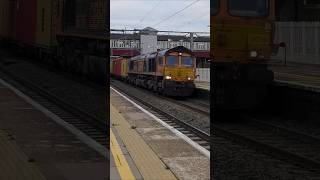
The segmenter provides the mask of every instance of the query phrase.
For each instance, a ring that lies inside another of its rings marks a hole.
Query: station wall
[[[288,62],[292,62],[310,64],[320,64],[320,22],[277,22],[276,25],[275,43],[285,42],[287,46],[287,50],[286,55]],[[285,48],[280,48],[278,54],[272,58],[275,60],[284,61],[285,57]]]

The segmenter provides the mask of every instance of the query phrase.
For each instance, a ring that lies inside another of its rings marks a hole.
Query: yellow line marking
[[[118,143],[112,130],[111,128],[110,131],[110,148],[118,171],[122,180],[135,180],[135,178],[129,166],[127,161],[124,156],[119,144]]]

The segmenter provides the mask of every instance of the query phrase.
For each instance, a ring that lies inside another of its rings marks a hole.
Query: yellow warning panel
[[[114,106],[110,103],[110,114],[111,124],[114,124],[114,128],[124,144],[140,173],[143,179],[150,180],[175,180],[177,179],[167,166],[163,163],[157,155],[138,133],[135,129],[132,129],[130,124],[124,118]]]
[[[122,180],[135,180],[135,178],[131,170],[127,161],[124,156],[120,146],[116,139],[112,129],[110,129],[110,147],[112,154],[112,155],[114,158],[115,164]]]

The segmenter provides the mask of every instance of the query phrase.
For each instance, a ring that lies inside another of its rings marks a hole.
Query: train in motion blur
[[[88,77],[90,80],[105,84],[109,80],[107,72],[108,67],[107,56],[110,42],[106,31],[109,27],[107,22],[108,20],[107,12],[109,1],[105,0],[0,0],[0,45],[7,48],[11,47],[15,52],[20,52],[23,56],[27,55],[35,59],[39,60],[63,70],[81,76]]]
[[[153,53],[140,55],[127,59],[119,57],[111,60],[110,65],[110,71],[112,76],[119,78],[133,85],[146,88],[153,91],[160,93],[167,96],[188,96],[192,95],[195,89],[194,81],[196,77],[196,65],[194,56],[190,50],[182,46],[177,47],[158,51]]]
[[[260,106],[266,96],[268,84],[272,83],[273,79],[273,72],[267,69],[267,64],[272,54],[277,52],[278,46],[274,44],[273,39],[275,28],[274,29],[275,13],[275,0],[247,0],[243,1],[235,0],[212,0],[211,5],[211,51],[213,75],[213,86],[214,108],[222,110],[251,110]]]

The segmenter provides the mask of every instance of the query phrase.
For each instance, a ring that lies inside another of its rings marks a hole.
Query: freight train
[[[109,63],[107,63],[109,45],[109,41],[107,32],[107,9],[109,1],[103,0],[0,0],[0,40],[6,47],[10,46],[24,55],[29,55],[67,71],[78,74],[103,83],[107,80],[107,70]]]
[[[123,80],[127,82],[136,86],[143,87],[150,90],[160,93],[167,96],[188,96],[192,95],[195,89],[194,81],[196,77],[196,69],[195,58],[190,50],[182,46],[179,46],[174,48],[162,50],[157,52],[136,56],[129,59],[122,58],[118,58],[111,60],[110,69],[111,75],[115,77]]]
[[[266,97],[267,87],[273,80],[273,72],[268,70],[267,63],[273,53],[277,53],[277,46],[273,43],[275,10],[275,0],[248,0],[244,1],[234,0],[213,0],[211,4],[211,32],[214,36],[211,36],[211,55],[213,59],[212,67],[213,71],[213,83],[212,85],[214,102],[213,107],[217,110],[226,111],[251,110],[255,109],[261,105]]]

